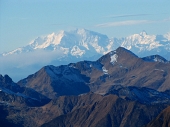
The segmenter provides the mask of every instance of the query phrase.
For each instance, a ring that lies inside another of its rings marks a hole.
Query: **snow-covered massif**
[[[64,53],[64,55],[66,55],[70,54],[71,56],[80,57],[88,56],[88,57],[92,56],[97,53],[102,55],[113,49],[113,42],[105,35],[94,32],[88,30],[82,29],[78,29],[73,31],[68,32],[64,31],[61,31],[57,34],[53,33],[43,37],[39,37],[32,41],[26,46],[21,48],[19,48],[7,53],[3,53],[3,56],[6,56],[12,54],[18,54],[28,52],[32,52],[36,50],[42,50],[40,49],[53,51],[58,50]]]
[[[0,74],[9,74],[14,80],[18,80],[27,76],[28,74],[33,73],[39,69],[43,66],[53,64],[51,65],[56,65],[67,64],[72,62],[76,62],[82,60],[97,60],[101,56],[119,47],[119,46],[124,47],[130,50],[140,57],[148,56],[157,54],[162,56],[169,60],[170,60],[170,33],[163,35],[149,35],[144,31],[138,34],[136,34],[123,38],[114,38],[110,39],[105,35],[95,32],[84,29],[78,29],[70,31],[61,31],[58,33],[53,33],[46,36],[38,37],[32,41],[28,45],[21,47],[9,52],[3,53],[0,56]],[[116,62],[117,57],[116,54],[110,55],[112,63]]]

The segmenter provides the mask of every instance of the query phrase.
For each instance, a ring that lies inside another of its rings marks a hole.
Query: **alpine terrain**
[[[170,88],[169,81],[170,83],[170,61],[159,55],[151,55],[143,57],[139,57],[129,50],[123,47],[120,47],[115,50],[109,51],[109,48],[102,49],[105,53],[96,60],[91,61],[89,60],[84,60],[59,66],[51,65],[46,65],[36,72],[27,76],[16,83],[7,75],[0,76],[0,123],[2,127],[49,127],[116,127],[157,127],[161,126],[168,127],[169,125]]]

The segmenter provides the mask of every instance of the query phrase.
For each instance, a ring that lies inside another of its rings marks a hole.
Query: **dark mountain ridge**
[[[22,87],[21,87],[17,84],[13,82],[11,78],[7,75],[4,76],[4,78],[1,74],[0,77],[0,100],[2,104],[2,102],[6,103],[6,102],[10,103],[14,103],[15,105],[32,106],[41,106],[49,102],[51,100],[49,99],[45,96],[44,96],[41,94],[30,88]]]

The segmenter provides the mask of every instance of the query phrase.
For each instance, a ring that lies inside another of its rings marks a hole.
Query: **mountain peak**
[[[8,83],[9,84],[13,82],[12,79],[7,75],[3,75],[5,76],[0,75],[0,82]]]
[[[105,66],[115,65],[117,64],[121,66],[124,62],[127,66],[130,66],[131,62],[133,62],[137,60],[138,58],[139,57],[135,55],[135,54],[123,47],[118,47],[116,50],[112,51],[101,57],[98,61],[100,62]]]
[[[154,62],[158,62],[167,63],[169,61],[167,60],[161,56],[159,55],[150,55],[152,56],[143,57],[142,59],[145,61]]]
[[[83,34],[88,31],[88,30],[81,28],[83,29],[78,29],[75,31],[79,34]]]
[[[139,35],[144,36],[148,35],[146,31],[144,29],[142,32],[141,31]]]
[[[121,57],[124,57],[128,55],[128,54],[133,56],[138,57],[138,56],[134,54],[134,53],[127,49],[123,47],[119,47],[114,51],[118,54],[123,56]]]

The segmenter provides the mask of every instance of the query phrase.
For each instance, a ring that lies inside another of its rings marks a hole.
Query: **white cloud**
[[[159,23],[170,22],[170,18],[166,18],[168,19],[158,20],[128,20],[115,22],[111,22],[99,24],[96,25],[96,27],[111,27],[122,26],[135,25],[142,24],[155,23]],[[122,16],[123,18],[123,15]]]
[[[133,17],[144,16],[153,15],[151,14],[126,14],[122,15],[110,15],[105,17],[110,18],[118,18],[129,17]]]
[[[143,20],[128,20],[126,21],[112,22],[105,23],[96,25],[96,27],[107,27],[120,26],[131,25],[144,24],[151,23],[155,21]]]

